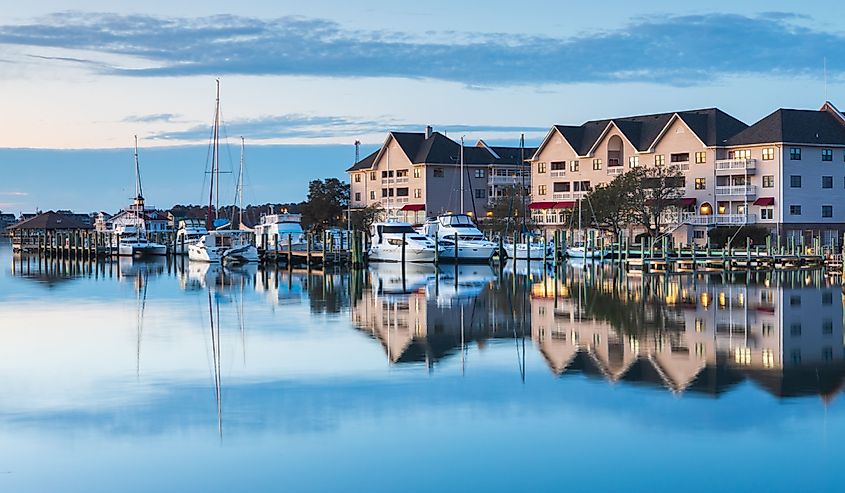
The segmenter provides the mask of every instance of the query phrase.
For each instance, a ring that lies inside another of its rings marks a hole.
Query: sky
[[[236,162],[238,137],[245,137],[254,202],[285,202],[304,199],[309,179],[340,176],[354,160],[354,140],[362,141],[366,152],[382,142],[388,130],[420,130],[428,124],[453,136],[516,144],[521,132],[536,143],[552,124],[577,124],[593,119],[717,106],[749,124],[780,107],[817,108],[828,98],[836,104],[845,67],[845,32],[835,20],[845,17],[845,4],[827,1],[712,1],[707,3],[606,1],[599,3],[523,0],[518,7],[504,1],[422,2],[313,0],[308,2],[242,0],[238,2],[46,0],[0,10],[0,90],[4,112],[0,124],[0,211],[19,212],[35,209],[116,210],[132,195],[132,136],[140,138],[142,171],[148,202],[164,207],[177,203],[201,203],[216,79],[220,79],[224,131]]]

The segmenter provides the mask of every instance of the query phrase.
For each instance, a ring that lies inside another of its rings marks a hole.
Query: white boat
[[[464,261],[488,262],[498,247],[496,243],[486,240],[481,232],[467,214],[445,214],[429,219],[420,229],[422,234],[432,239],[436,238],[440,249],[440,259]],[[457,253],[455,247],[455,235],[457,235]]]
[[[280,214],[269,214],[262,216],[259,223],[255,227],[256,242],[258,247],[268,251],[286,251],[290,250],[297,251],[303,251],[307,249],[307,237],[301,225],[302,214],[295,214],[284,212]]]
[[[409,223],[389,221],[374,223],[371,227],[371,242],[368,255],[370,261],[401,262],[403,258],[403,239],[404,241],[404,261],[409,262],[434,262],[437,247],[433,241],[414,230]]]
[[[258,249],[250,241],[250,233],[236,230],[213,230],[205,234],[195,243],[188,247],[189,259],[193,261],[216,263],[238,263],[259,262]]]
[[[188,255],[189,246],[196,243],[208,232],[203,220],[199,219],[190,219],[184,219],[179,221],[178,228],[176,235],[175,253],[178,255]]]
[[[149,241],[146,237],[143,228],[138,228],[132,225],[125,225],[116,229],[117,237],[117,251],[119,256],[151,256],[158,255],[163,256],[167,254],[167,247],[161,244]]]
[[[521,260],[543,260],[545,251],[547,259],[551,257],[551,244],[544,245],[540,242],[534,241],[530,241],[526,242],[517,242],[515,252],[513,243],[503,243],[503,248],[507,257],[512,259]]]
[[[575,245],[577,246],[566,247],[566,255],[571,258],[592,259],[603,259],[607,254],[605,250],[593,248],[593,247],[581,245]]]

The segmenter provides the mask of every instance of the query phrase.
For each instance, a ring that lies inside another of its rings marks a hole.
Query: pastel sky
[[[606,1],[597,3],[525,0],[521,2],[428,0],[424,2],[314,0],[307,2],[243,0],[236,2],[50,0],[20,4],[0,12],[0,88],[3,104],[0,134],[0,209],[17,212],[37,207],[111,211],[123,205],[131,188],[131,136],[140,136],[148,200],[161,206],[201,201],[207,139],[213,110],[214,78],[221,78],[225,131],[233,145],[242,134],[251,148],[264,146],[249,163],[257,202],[303,199],[308,179],[343,175],[354,156],[352,141],[362,140],[367,151],[383,140],[386,129],[415,130],[429,124],[452,135],[515,143],[521,131],[536,142],[552,123],[577,124],[589,119],[716,106],[749,123],[780,107],[818,108],[826,96],[836,104],[845,67],[845,32],[836,21],[845,17],[845,3],[822,1],[711,2],[707,3]]]

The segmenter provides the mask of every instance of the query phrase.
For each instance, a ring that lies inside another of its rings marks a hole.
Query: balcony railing
[[[566,175],[566,170],[551,170],[550,173],[551,178],[556,178],[565,177]]]
[[[717,186],[715,191],[717,196],[752,196],[756,195],[757,191],[757,187],[753,185],[735,185],[733,186]]]
[[[533,214],[532,217],[532,221],[537,224],[544,225],[553,225],[564,224],[567,218],[562,214]]]
[[[681,161],[677,162],[671,162],[669,165],[670,169],[675,169],[681,171],[685,171],[689,170],[690,165],[689,161]]]
[[[754,224],[757,220],[756,214],[724,214],[702,215],[695,213],[683,213],[682,217],[683,223],[699,226],[722,225],[731,225]]]
[[[613,176],[615,176],[623,174],[624,170],[624,166],[614,166],[612,167],[608,167],[607,170],[607,174]]]
[[[515,185],[522,184],[522,176],[517,175],[513,176],[494,176],[490,175],[488,179],[488,185],[494,186],[495,185]],[[526,185],[530,184],[531,180],[529,175],[525,175],[525,183]]]
[[[580,191],[576,192],[569,191],[571,192],[554,192],[551,197],[555,200],[562,200],[583,198],[587,192]]]
[[[717,160],[715,164],[715,169],[718,171],[751,171],[756,170],[756,159],[727,159],[723,160]]]

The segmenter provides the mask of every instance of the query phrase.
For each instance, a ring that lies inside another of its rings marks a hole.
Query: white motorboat
[[[545,257],[550,258],[552,254],[550,244],[543,245],[543,243],[534,241],[516,243],[516,249],[512,242],[503,244],[504,253],[509,258],[519,260],[543,260],[545,251]]]
[[[143,228],[139,228],[131,225],[127,225],[117,228],[117,251],[119,256],[152,256],[154,255],[163,256],[167,254],[167,247],[161,244],[149,241],[146,237]]]
[[[189,260],[213,263],[238,263],[259,262],[258,249],[249,241],[249,233],[236,230],[213,230],[204,235],[195,243],[189,246],[188,252]]]
[[[307,237],[301,225],[302,215],[284,212],[280,214],[269,214],[262,216],[259,223],[255,226],[256,242],[258,247],[270,251],[286,251],[290,250],[297,251],[303,251],[307,249]]]
[[[188,218],[179,221],[176,235],[175,252],[178,255],[188,255],[189,246],[196,243],[208,232],[203,220],[199,219]]]
[[[498,247],[496,243],[486,240],[481,232],[473,222],[470,216],[463,214],[445,214],[429,219],[420,229],[422,234],[432,239],[437,238],[441,260],[452,260],[474,262],[489,262]],[[457,253],[455,246],[456,234],[457,236]]]
[[[590,246],[578,245],[574,245],[576,246],[566,247],[566,253],[569,258],[592,259],[603,259],[607,254],[606,250],[598,249]]]
[[[414,230],[409,223],[389,221],[374,223],[371,228],[371,242],[369,250],[369,257],[370,261],[401,262],[403,258],[403,248],[404,250],[404,261],[409,262],[434,262],[437,251],[437,247],[433,241]]]

